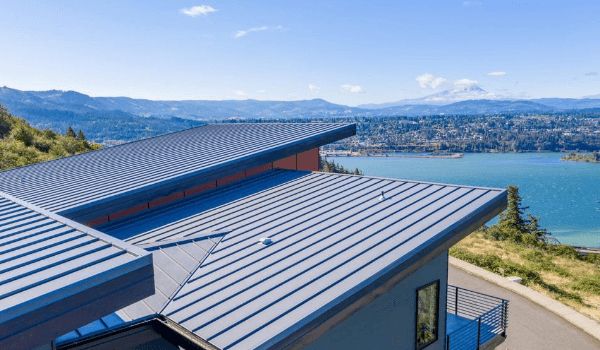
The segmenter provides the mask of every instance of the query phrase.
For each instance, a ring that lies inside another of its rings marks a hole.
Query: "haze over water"
[[[458,159],[383,158],[373,157],[328,157],[345,167],[353,169],[357,167],[368,175],[476,186],[497,187],[505,187],[509,185],[518,185],[524,206],[530,206],[528,213],[541,217],[540,226],[545,228],[562,243],[589,246],[600,246],[600,164],[561,161],[560,157],[565,154],[547,153],[526,153],[522,154],[465,154],[464,158]]]

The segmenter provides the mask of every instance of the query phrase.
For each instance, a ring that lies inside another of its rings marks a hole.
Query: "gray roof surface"
[[[190,235],[184,238],[179,238],[171,240],[166,240],[152,244],[139,244],[138,246],[148,251],[153,255],[155,287],[155,294],[90,323],[62,336],[57,339],[57,343],[61,344],[78,338],[144,319],[160,314],[166,305],[187,281],[225,234],[210,232]]]
[[[297,171],[272,170],[179,202],[160,207],[99,227],[104,232],[138,245],[153,244],[192,237],[203,232],[228,231],[208,256],[198,255],[195,260],[205,259],[163,308],[162,314],[222,349],[260,349],[272,346],[394,269],[435,248],[436,244],[445,240],[470,219],[484,217],[494,208],[505,204],[505,190],[458,186],[391,179]],[[269,237],[273,243],[269,245],[258,244],[259,238]],[[378,199],[383,190],[385,199]]]
[[[116,279],[146,266],[150,267],[152,262],[150,254],[146,251],[54,214],[21,201],[7,194],[0,192],[0,347],[7,346],[4,341],[30,327],[41,324],[69,311],[75,304],[63,304],[52,306],[52,310],[45,309],[54,303],[77,295],[108,281]],[[152,283],[150,270],[148,270],[148,282]],[[71,325],[71,329],[82,324],[75,322]],[[98,293],[97,298],[104,297]],[[46,310],[40,315],[41,310]]]
[[[0,172],[0,190],[28,202],[48,210],[63,214],[108,201],[114,201],[125,195],[132,195],[142,190],[199,176],[206,172],[220,170],[226,172],[229,167],[241,164],[250,164],[254,158],[265,163],[276,160],[283,156],[305,150],[300,147],[315,147],[355,133],[355,125],[318,123],[291,124],[221,124],[209,125],[105,149]]]

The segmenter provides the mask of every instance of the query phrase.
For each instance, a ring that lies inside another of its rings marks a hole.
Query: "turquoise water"
[[[596,164],[560,161],[562,154],[550,153],[527,153],[525,154],[465,154],[464,158],[456,159],[385,158],[371,157],[329,157],[345,167],[353,169],[357,167],[367,175],[436,182],[491,187],[505,187],[509,185],[518,185],[523,204],[530,207],[528,211],[535,216],[541,217],[540,225],[545,228],[562,243],[592,246],[600,246],[600,164]]]

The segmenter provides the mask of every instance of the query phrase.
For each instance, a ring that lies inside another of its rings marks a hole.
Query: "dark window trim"
[[[440,286],[442,280],[438,279],[417,288],[415,294],[416,297],[415,302],[415,349],[420,350],[425,348],[439,339],[439,329],[440,331],[439,322],[440,296]],[[417,329],[418,323],[418,305],[419,297],[418,295],[419,291],[430,286],[436,284],[437,284],[436,293],[437,291],[436,306],[435,314],[436,326],[436,331],[435,338],[424,344],[419,345],[418,338],[418,333]]]

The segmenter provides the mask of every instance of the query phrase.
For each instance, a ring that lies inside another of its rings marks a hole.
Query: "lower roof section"
[[[506,191],[499,189],[469,187],[381,178],[297,171],[273,170],[184,200],[151,210],[99,227],[104,232],[133,244],[156,246],[164,242],[180,240],[207,232],[227,232],[162,308],[161,313],[220,349],[266,349],[290,340],[295,333],[341,307],[391,273],[402,269],[470,232],[474,226],[496,215],[506,204]]]
[[[58,336],[98,318],[144,298],[154,293],[152,255],[146,251],[54,214],[21,201],[9,195],[0,192],[0,349],[23,349],[49,343]]]

